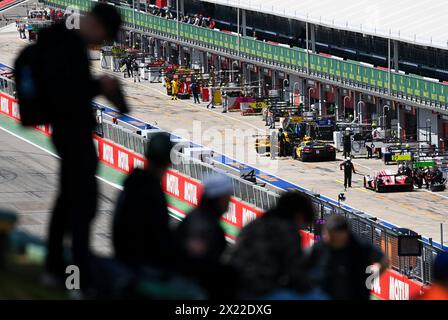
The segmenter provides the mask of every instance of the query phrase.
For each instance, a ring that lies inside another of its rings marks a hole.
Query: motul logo
[[[194,205],[197,205],[198,201],[197,192],[197,186],[193,184],[186,182],[185,181],[184,190],[184,199],[188,202]]]
[[[409,300],[409,284],[406,283],[400,280],[390,277],[389,295],[389,299],[392,300]]]
[[[142,168],[143,170],[144,166],[144,161],[140,160],[141,159],[134,158],[134,168]]]
[[[127,172],[129,172],[129,158],[128,154],[124,153],[125,152],[118,151],[118,167],[123,170]]]
[[[16,102],[13,102],[12,105],[12,116],[18,119],[20,119],[20,115],[18,105]]]
[[[113,147],[109,145],[105,144],[104,143],[103,152],[103,157],[104,161],[105,161],[113,165],[114,164],[113,151]]]
[[[7,99],[3,97],[1,99],[1,111],[4,113],[9,114],[8,99]]]
[[[166,186],[167,192],[172,194],[176,196],[179,196],[180,192],[179,191],[179,182],[177,177],[173,175],[169,174],[167,174],[166,177]]]
[[[223,219],[224,219],[234,224],[238,223],[237,222],[236,211],[236,205],[230,201],[229,206],[227,213],[224,216],[223,214]]]
[[[250,210],[243,208],[242,214],[243,220],[243,226],[244,226],[256,219],[257,217],[256,213]]]

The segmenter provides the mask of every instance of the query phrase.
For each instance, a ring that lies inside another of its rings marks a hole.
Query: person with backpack
[[[119,83],[116,79],[106,76],[94,79],[91,73],[87,46],[96,46],[115,39],[121,26],[121,17],[114,7],[99,2],[81,20],[79,29],[68,29],[64,22],[60,22],[39,31],[37,43],[27,46],[19,55],[15,63],[16,85],[22,124],[26,126],[49,124],[53,127],[52,142],[61,160],[58,195],[50,220],[47,243],[48,247],[45,266],[45,273],[42,279],[45,284],[65,287],[66,271],[67,265],[74,264],[79,268],[81,290],[85,293],[89,291],[92,272],[91,266],[92,254],[89,247],[91,223],[96,215],[98,193],[96,177],[98,159],[92,135],[96,125],[91,100],[100,93],[109,100],[122,112],[128,111]],[[68,235],[71,239],[72,262],[66,261],[63,242]]]

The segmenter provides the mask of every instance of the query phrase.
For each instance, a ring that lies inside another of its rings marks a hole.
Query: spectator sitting
[[[380,274],[387,269],[388,265],[387,259],[380,250],[367,243],[364,243],[359,240],[351,233],[347,219],[340,215],[332,215],[328,220],[324,228],[323,240],[315,244],[312,248],[308,258],[308,263],[310,279],[332,298],[338,300],[369,300],[370,296],[370,291],[366,284],[368,273],[366,273],[367,267],[379,262],[379,270]]]
[[[315,299],[324,298],[323,294],[315,294],[307,282],[304,265],[299,229],[312,222],[314,215],[312,204],[308,197],[297,191],[291,191],[283,194],[279,200],[277,206],[243,228],[235,244],[230,253],[230,263],[239,276],[238,280],[237,297],[243,299],[254,299],[272,297],[277,297],[287,292],[289,296],[300,297],[304,299]]]
[[[224,232],[221,226],[220,221],[221,216],[227,211],[233,188],[231,181],[226,177],[221,175],[207,177],[204,181],[204,191],[199,206],[190,213],[182,222],[179,226],[175,234],[175,246],[177,249],[177,265],[182,273],[191,278],[196,280],[208,293],[211,299],[222,297],[230,298],[232,286],[229,285],[230,273],[221,263],[222,255],[227,245]]]
[[[172,257],[171,235],[169,227],[169,219],[166,200],[161,184],[161,180],[171,163],[170,154],[172,146],[169,134],[162,133],[152,136],[147,148],[146,155],[148,161],[147,169],[135,169],[127,178],[124,184],[124,188],[118,199],[113,221],[113,245],[116,259],[132,268],[148,265],[156,268],[167,269],[171,267]]]

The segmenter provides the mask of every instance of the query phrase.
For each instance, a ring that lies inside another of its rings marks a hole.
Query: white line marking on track
[[[2,127],[0,127],[0,131],[1,130],[23,141],[28,143],[41,150],[45,152],[58,159],[60,159],[60,157],[56,154],[36,144],[25,138],[21,137],[21,136],[14,133],[9,130]],[[99,176],[96,176],[98,179],[111,186],[120,190],[123,190],[123,187],[117,184],[111,182]]]
[[[23,1],[16,4],[12,6],[8,7],[5,8],[0,10],[0,13],[7,10],[11,9],[23,4],[28,2],[30,0],[25,0],[27,1]]]
[[[438,192],[434,192],[424,189],[420,189],[421,191],[430,193],[435,196],[442,197],[440,198],[448,199],[448,196],[446,196],[436,193]]]

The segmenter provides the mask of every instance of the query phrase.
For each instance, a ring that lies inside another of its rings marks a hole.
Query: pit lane
[[[146,82],[134,83],[132,79],[124,79],[122,73],[114,73],[100,69],[99,62],[95,61],[92,66],[95,73],[107,73],[118,77],[124,85],[131,109],[131,115],[143,121],[157,126],[165,130],[178,132],[182,128],[183,136],[196,143],[204,145],[216,150],[226,150],[224,141],[208,140],[201,135],[193,134],[194,128],[200,120],[201,132],[213,129],[222,134],[227,130],[243,130],[250,129],[259,134],[269,133],[259,115],[243,117],[237,112],[222,114],[220,108],[214,109],[206,109],[204,104],[196,105],[189,101],[172,101],[161,84],[153,84]],[[378,194],[374,192],[363,188],[363,175],[386,168],[396,170],[396,166],[385,166],[381,161],[374,159],[355,159],[354,163],[357,170],[361,175],[354,175],[352,187],[345,192],[347,199],[346,204],[401,227],[409,228],[427,237],[431,237],[438,242],[440,238],[440,222],[445,224],[448,220],[448,192],[432,193],[425,190],[417,190],[413,192],[387,193]],[[262,168],[263,170],[280,178],[311,190],[316,193],[335,199],[339,193],[343,191],[343,176],[339,168],[340,161],[313,163],[304,163],[288,158],[281,158],[273,168]],[[17,32],[13,29],[9,32],[0,32],[0,54],[2,63],[12,65],[14,57],[18,51],[26,42],[17,38]],[[249,136],[245,139],[235,139],[228,155],[242,162],[252,159],[257,158],[254,146],[255,138]],[[448,231],[445,227],[444,238],[448,238]],[[96,101],[109,105],[105,100],[99,99]]]

